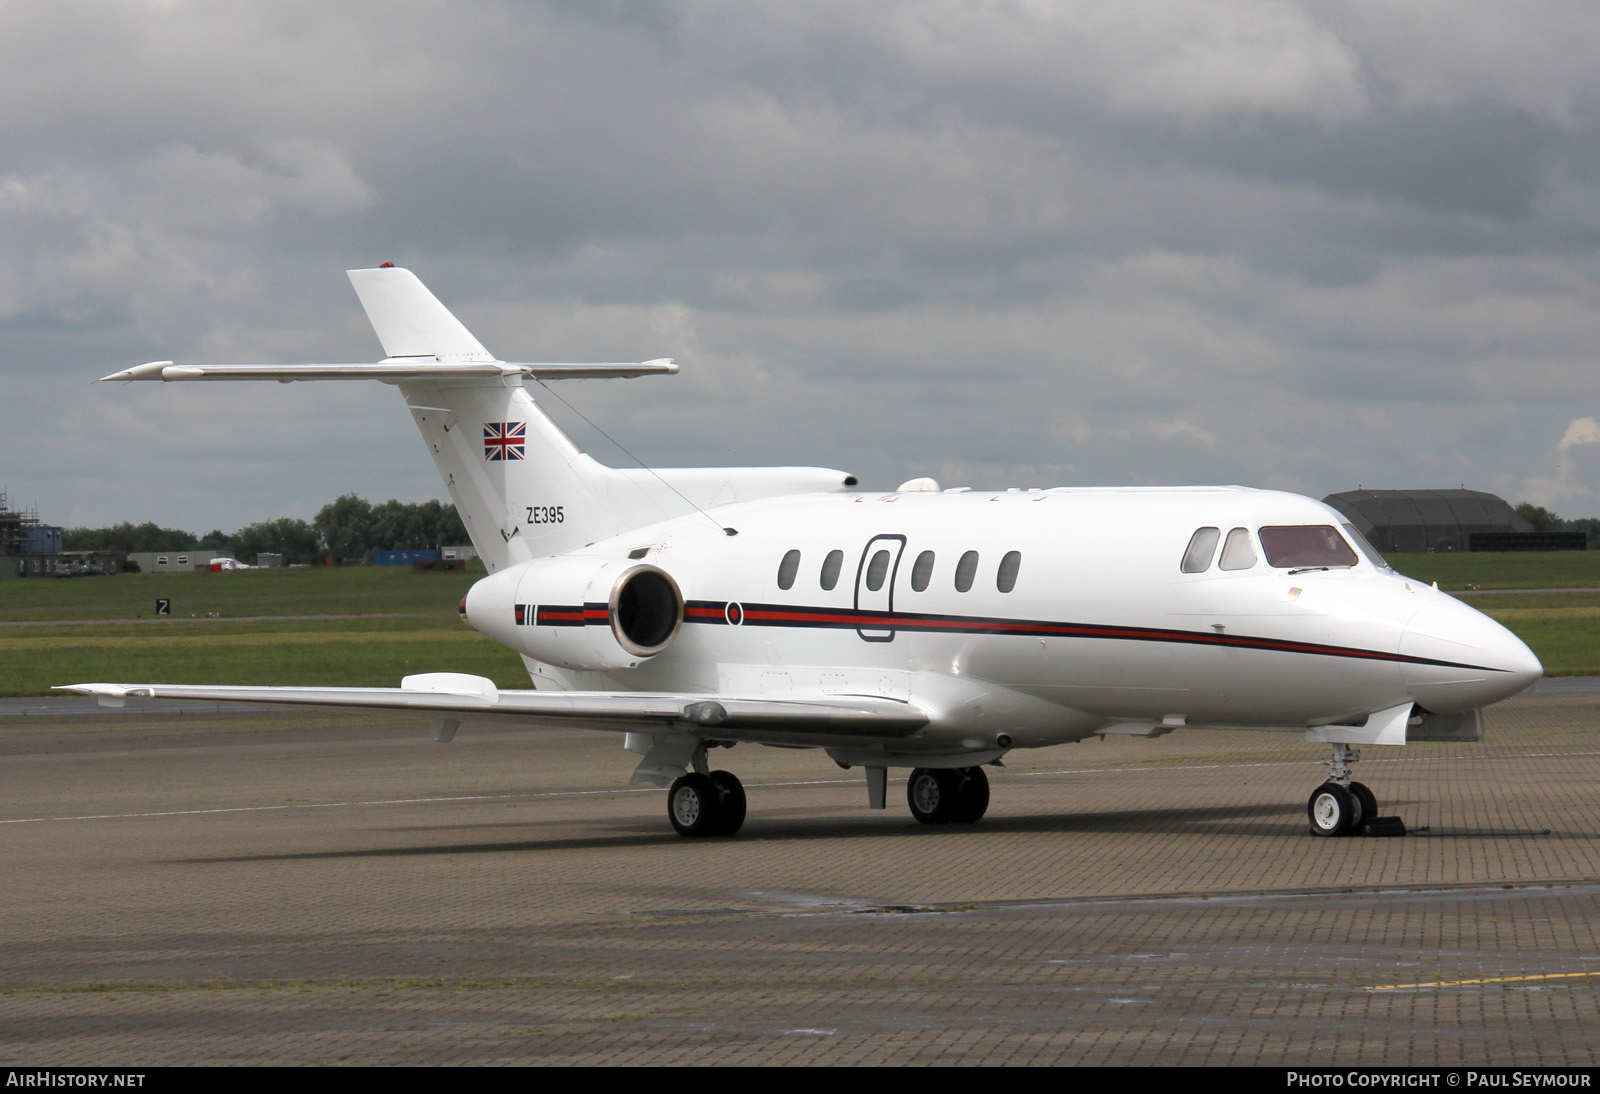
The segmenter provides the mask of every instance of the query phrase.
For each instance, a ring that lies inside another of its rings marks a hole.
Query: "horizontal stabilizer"
[[[101,381],[269,381],[373,380],[391,383],[469,379],[495,379],[507,375],[518,375],[541,379],[627,378],[648,375],[671,375],[679,368],[670,358],[644,362],[584,363],[517,363],[493,362],[445,363],[434,357],[421,358],[389,359],[375,363],[201,365],[177,365],[170,361],[151,362],[103,377]]]

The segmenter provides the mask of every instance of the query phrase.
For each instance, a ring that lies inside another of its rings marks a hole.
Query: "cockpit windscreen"
[[[1262,527],[1259,531],[1259,539],[1269,565],[1279,568],[1346,567],[1355,566],[1359,557],[1333,526],[1322,525],[1317,526],[1284,526]]]

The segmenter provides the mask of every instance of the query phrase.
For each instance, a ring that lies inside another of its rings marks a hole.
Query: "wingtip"
[[[119,381],[151,380],[162,379],[162,373],[164,369],[173,366],[173,361],[161,361],[149,362],[102,377],[100,382]]]

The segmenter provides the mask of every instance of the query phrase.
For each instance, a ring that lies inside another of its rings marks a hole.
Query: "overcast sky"
[[[1593,3],[1199,0],[841,2],[259,3],[0,1],[0,488],[56,525],[152,520],[200,532],[314,511],[341,492],[413,501],[444,494],[395,389],[377,385],[91,385],[94,378],[138,362],[372,361],[381,353],[342,270],[389,261],[410,267],[503,359],[680,360],[679,377],[563,384],[560,394],[653,466],[797,463],[845,468],[876,489],[929,473],[948,486],[1240,483],[1320,495],[1353,488],[1469,486],[1577,516],[1600,514],[1600,6]],[[572,431],[603,462],[629,461],[585,426]]]

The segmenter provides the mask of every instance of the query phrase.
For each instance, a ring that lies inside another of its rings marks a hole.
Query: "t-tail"
[[[820,468],[618,469],[604,466],[583,452],[540,408],[526,385],[556,379],[622,378],[676,373],[678,366],[668,358],[634,363],[523,363],[499,361],[408,269],[387,267],[349,271],[350,278],[387,357],[373,364],[195,365],[154,362],[107,376],[104,380],[373,380],[398,385],[477,551],[492,572],[518,562],[563,553],[622,532],[701,510],[713,521],[716,507],[771,496],[844,490],[856,483],[846,472]]]

